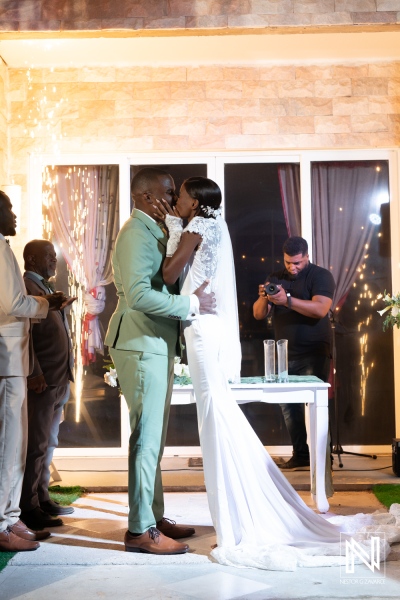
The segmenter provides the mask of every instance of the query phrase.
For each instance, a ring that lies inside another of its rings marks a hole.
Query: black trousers
[[[309,458],[309,448],[307,442],[307,436],[305,422],[304,404],[298,403],[280,404],[293,447],[293,456],[304,458]],[[316,355],[288,361],[288,369],[289,375],[312,375],[317,377],[326,383],[328,381],[330,369],[330,358],[326,356],[320,356]]]
[[[40,488],[43,480],[43,470],[47,468],[46,461],[46,456],[49,443],[54,416],[60,402],[64,402],[69,385],[60,386],[48,386],[42,393],[38,394],[32,390],[28,390],[28,444],[25,470],[20,503],[20,507],[22,511],[29,511],[39,506],[43,496],[42,491]]]

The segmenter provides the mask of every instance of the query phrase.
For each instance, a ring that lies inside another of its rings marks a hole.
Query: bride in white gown
[[[182,294],[190,294],[208,279],[210,284],[206,290],[216,293],[217,315],[203,315],[183,325],[190,373],[195,391],[199,430],[208,502],[217,537],[217,546],[211,554],[220,564],[278,570],[295,570],[297,566],[324,566],[344,564],[340,542],[340,532],[358,533],[357,541],[367,537],[368,532],[385,529],[390,542],[400,540],[400,530],[393,515],[359,515],[355,517],[334,517],[328,520],[317,514],[305,504],[274,463],[233,398],[228,382],[240,380],[240,348],[234,265],[229,233],[225,222],[220,216],[221,193],[217,184],[206,178],[194,177],[184,181],[174,212],[164,201],[157,201],[161,219],[163,216],[169,231],[169,238],[163,272],[165,282],[170,285],[180,277]],[[381,539],[381,558],[385,559],[390,549],[388,543]],[[188,219],[188,224],[183,230],[182,219]]]

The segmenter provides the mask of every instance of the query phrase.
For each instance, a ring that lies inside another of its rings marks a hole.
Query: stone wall
[[[144,1],[132,0],[119,0],[115,3],[108,0],[8,0],[0,4],[0,31],[14,32],[98,30],[150,31],[155,30],[187,30],[210,29],[225,30],[241,28],[300,28],[339,27],[393,25],[400,23],[400,0],[148,0]]]
[[[7,136],[8,114],[7,96],[8,84],[8,72],[6,66],[0,62],[0,184],[9,183],[6,179],[7,162],[8,157],[7,148]]]

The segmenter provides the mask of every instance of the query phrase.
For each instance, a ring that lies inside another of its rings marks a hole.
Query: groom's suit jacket
[[[165,286],[162,277],[162,264],[166,250],[167,237],[158,224],[142,212],[134,209],[131,216],[123,226],[117,238],[112,260],[115,283],[118,297],[118,305],[110,321],[105,341],[108,346],[121,350],[143,351],[155,354],[167,355],[172,357],[176,355],[176,347],[179,331],[179,321],[187,318],[190,308],[190,300],[188,296],[179,296],[177,286]]]
[[[37,318],[41,319],[47,316],[49,304],[46,299],[26,295],[26,290],[20,269],[14,254],[2,235],[0,235],[0,278],[1,282],[0,301],[0,377],[27,376],[30,372],[31,367],[29,359],[29,318]]]
[[[73,380],[72,369],[73,371],[73,358],[72,345],[70,337],[69,327],[64,312],[59,310],[53,310],[48,313],[47,317],[38,323],[33,323],[31,331],[33,346],[33,369],[31,375],[33,377],[43,374],[47,384],[53,386],[63,386],[68,384],[68,381]],[[28,294],[35,296],[43,296],[50,293],[45,285],[34,275],[29,272],[25,272],[23,277]]]

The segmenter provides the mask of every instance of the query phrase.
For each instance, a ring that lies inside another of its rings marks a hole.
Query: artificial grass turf
[[[52,500],[55,501],[64,506],[68,505],[72,503],[84,493],[84,489],[80,486],[63,487],[61,486],[52,486],[49,490],[49,494]],[[0,552],[0,571],[5,568],[10,559],[17,553],[13,552]]]
[[[377,498],[382,504],[388,508],[395,503],[400,503],[400,484],[378,484],[373,486],[373,492]]]

